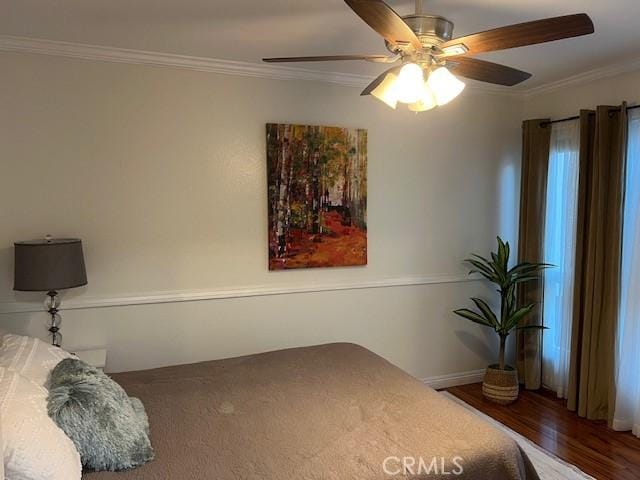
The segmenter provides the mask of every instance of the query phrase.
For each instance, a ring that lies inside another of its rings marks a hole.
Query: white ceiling
[[[0,0],[0,35],[11,35],[232,60],[259,62],[262,57],[359,53],[387,53],[381,39],[349,9],[342,0],[16,0]],[[534,76],[522,86],[532,87],[597,68],[638,57],[637,46],[640,39],[640,0],[424,0],[425,10],[448,18],[456,24],[454,37],[504,25],[564,14],[586,12],[594,21],[596,33],[591,36],[483,55],[487,59],[531,72]],[[306,69],[374,75],[384,67],[364,62],[299,63]],[[405,0],[388,0],[389,4],[401,15],[413,13],[413,2]]]

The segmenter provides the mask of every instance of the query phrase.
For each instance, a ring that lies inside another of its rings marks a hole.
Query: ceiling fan
[[[454,24],[444,17],[422,13],[422,0],[416,0],[416,14],[401,17],[382,0],[345,0],[346,4],[363,20],[384,38],[386,46],[392,55],[348,55],[266,58],[262,60],[271,63],[358,60],[390,64],[399,63],[381,74],[362,91],[361,95],[372,95],[395,109],[398,102],[407,104],[410,111],[424,111],[448,103],[464,89],[464,84],[452,74],[489,83],[507,86],[514,86],[530,78],[531,74],[514,68],[470,57],[476,54],[548,42],[594,33],[593,23],[588,15],[583,13],[550,18],[502,27],[453,39]]]

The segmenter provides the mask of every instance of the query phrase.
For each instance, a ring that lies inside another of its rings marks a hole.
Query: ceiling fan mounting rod
[[[415,0],[415,14],[417,15],[421,15],[423,12],[423,0]]]

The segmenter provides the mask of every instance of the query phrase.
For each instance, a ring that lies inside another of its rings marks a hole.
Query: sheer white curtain
[[[624,210],[621,297],[617,350],[616,404],[614,415],[613,428],[617,430],[632,430],[636,436],[640,436],[640,111],[636,109],[629,112],[629,136],[625,186],[625,201]]]
[[[552,128],[548,174],[545,222],[544,261],[556,266],[544,271],[544,300],[543,304],[544,324],[548,329],[543,331],[542,378],[543,385],[555,391],[559,397],[565,398],[567,393],[570,355],[576,239],[577,204],[579,165],[579,120],[553,124]]]

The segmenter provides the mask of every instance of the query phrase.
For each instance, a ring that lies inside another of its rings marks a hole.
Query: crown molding
[[[299,80],[320,82],[356,88],[363,88],[371,82],[371,76],[365,75],[323,71],[271,64],[255,63],[131,49],[16,36],[0,35],[0,51],[19,52],[66,57],[97,61],[166,67],[221,74],[282,80]],[[487,93],[523,99],[529,99],[538,95],[634,71],[640,71],[640,58],[633,60],[602,67],[538,86],[529,88],[511,88],[488,84],[472,83],[468,84],[467,91],[477,93]]]
[[[23,37],[7,36],[0,36],[0,50],[76,58],[88,60],[167,67],[220,74],[286,80],[303,80],[330,83],[352,87],[362,87],[367,85],[371,80],[370,76],[332,72],[327,72],[298,68],[210,58],[121,48]]]
[[[619,75],[636,71],[640,71],[640,58],[635,59],[594,69],[559,80],[551,82],[535,87],[523,91],[525,100],[536,96],[549,93],[571,87],[589,83],[598,80],[613,77]]]
[[[205,291],[200,290],[163,292],[149,292],[137,295],[99,296],[81,296],[63,301],[62,310],[69,310],[128,306],[230,299],[279,295],[302,294],[323,292],[415,286],[426,285],[451,284],[479,281],[481,277],[459,274],[435,274],[429,275],[394,277],[347,282],[307,285],[286,285],[276,286],[260,285]],[[20,302],[0,302],[0,314],[44,312],[42,302],[39,297],[37,302],[26,301]]]
[[[88,60],[175,68],[195,71],[221,74],[282,80],[299,80],[320,82],[362,89],[372,81],[371,75],[363,75],[323,71],[271,64],[246,62],[131,49],[16,36],[0,35],[0,51],[18,52],[67,57]],[[480,92],[511,96],[520,96],[522,95],[505,87],[477,84],[472,84],[466,89],[471,92]]]

